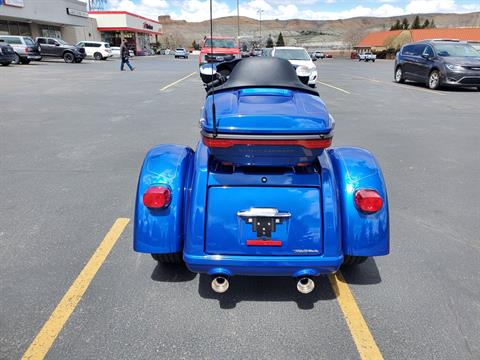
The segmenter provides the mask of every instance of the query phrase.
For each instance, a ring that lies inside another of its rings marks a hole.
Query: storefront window
[[[0,35],[7,35],[9,34],[8,25],[7,21],[1,21],[0,19]]]
[[[140,51],[150,50],[150,38],[148,34],[140,33],[138,33],[138,36]]]
[[[42,27],[42,36],[44,37],[61,38],[61,31],[60,27],[45,25],[43,26]]]

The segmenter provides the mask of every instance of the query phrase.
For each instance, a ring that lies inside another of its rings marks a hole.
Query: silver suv
[[[32,60],[36,61],[40,61],[42,58],[37,44],[33,40],[33,39],[27,36],[0,35],[0,40],[8,44],[13,48],[15,53],[15,57],[13,63],[16,64],[22,63],[23,64],[28,64]]]

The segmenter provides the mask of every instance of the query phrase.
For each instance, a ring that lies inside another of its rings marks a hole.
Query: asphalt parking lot
[[[363,336],[355,330],[357,318],[346,318],[328,278],[320,278],[313,294],[299,295],[291,278],[232,278],[230,291],[220,296],[210,291],[210,279],[177,267],[157,266],[150,256],[132,252],[132,221],[118,231],[116,242],[106,235],[118,219],[132,219],[137,177],[144,155],[151,146],[160,143],[177,143],[195,146],[199,134],[198,121],[205,94],[197,73],[197,59],[181,60],[158,56],[132,59],[136,72],[120,72],[118,60],[72,64],[53,61],[0,68],[0,343],[0,359],[20,359],[45,324],[58,336],[48,348],[47,359],[357,359],[362,352],[354,336]],[[431,91],[421,85],[393,84],[393,63],[387,60],[370,63],[336,59],[317,61],[319,72],[318,90],[336,120],[334,145],[351,145],[370,148],[381,163],[389,191],[391,226],[391,256],[372,259],[354,270],[341,271],[373,338],[364,346],[376,345],[384,359],[480,359],[480,189],[479,110],[480,92],[473,89]],[[111,252],[101,248],[106,259],[86,276],[93,279],[84,293],[78,295],[79,303],[61,318],[49,318],[105,238],[113,248]]]

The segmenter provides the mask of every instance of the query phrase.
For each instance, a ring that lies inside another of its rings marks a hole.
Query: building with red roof
[[[406,43],[416,42],[429,39],[454,39],[462,41],[467,41],[475,45],[480,44],[480,27],[476,27],[474,28],[443,28],[421,29],[404,30],[386,31],[370,33],[359,42],[354,48],[358,53],[370,52],[371,51],[376,52],[391,49],[397,50]]]

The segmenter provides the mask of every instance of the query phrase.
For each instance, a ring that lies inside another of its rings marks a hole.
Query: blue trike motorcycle
[[[150,253],[156,261],[170,263],[184,261],[190,271],[210,274],[212,278],[211,288],[219,294],[228,290],[230,277],[237,275],[266,276],[287,276],[295,278],[297,288],[302,294],[313,291],[315,276],[336,272],[343,265],[358,265],[369,257],[389,254],[389,221],[387,192],[380,167],[370,151],[353,147],[331,147],[334,124],[334,120],[316,91],[303,84],[288,61],[275,58],[251,58],[208,68],[210,72],[201,71],[208,93],[201,117],[201,138],[195,151],[186,146],[165,144],[154,147],[147,154],[140,173],[136,199],[134,230],[134,248],[136,252]]]

